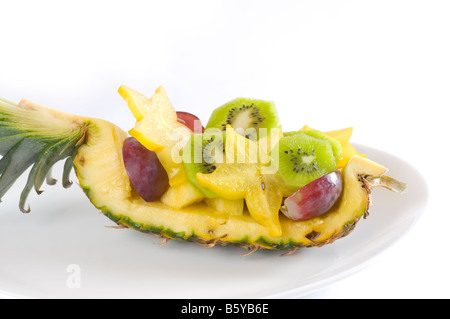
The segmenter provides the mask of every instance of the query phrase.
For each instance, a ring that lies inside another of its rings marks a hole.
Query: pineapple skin
[[[92,120],[86,144],[80,147],[74,161],[75,170],[81,186],[93,204],[109,218],[119,225],[166,238],[195,242],[207,246],[234,244],[251,249],[296,249],[303,247],[323,246],[349,234],[368,209],[370,189],[361,182],[359,176],[380,176],[386,172],[386,168],[362,157],[354,156],[343,172],[345,184],[342,199],[331,211],[319,217],[307,221],[295,222],[280,215],[283,236],[275,237],[270,235],[268,229],[258,223],[246,212],[241,215],[231,215],[219,212],[204,202],[195,203],[189,206],[177,209],[167,206],[160,201],[146,202],[133,192],[123,164],[121,149],[123,142],[128,135],[119,128],[105,121]]]
[[[315,247],[331,243],[351,232],[360,218],[366,214],[370,200],[371,178],[381,177],[387,170],[383,166],[356,155],[351,158],[348,164],[343,170],[344,188],[341,200],[331,211],[319,217],[305,221],[292,221],[280,214],[282,236],[271,236],[268,229],[255,221],[245,210],[242,214],[232,215],[216,210],[202,201],[179,209],[168,206],[160,201],[146,202],[133,191],[123,163],[122,154],[122,145],[128,134],[113,124],[103,120],[81,117],[60,112],[27,101],[20,105],[0,100],[0,155],[4,156],[0,162],[0,186],[8,166],[4,160],[13,149],[12,137],[22,134],[35,146],[42,142],[50,141],[41,145],[43,149],[56,141],[67,141],[67,147],[55,154],[49,163],[53,163],[59,160],[66,159],[64,174],[66,180],[73,164],[80,185],[94,206],[101,210],[103,214],[119,225],[166,238],[195,242],[208,247],[219,245],[235,244],[251,250],[264,249],[295,250],[301,247]],[[33,160],[38,163],[39,151]],[[40,185],[34,185],[38,192]],[[21,205],[25,201],[21,197]]]

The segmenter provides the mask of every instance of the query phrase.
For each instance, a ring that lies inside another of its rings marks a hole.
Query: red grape
[[[285,200],[282,212],[289,218],[297,221],[310,219],[321,215],[327,212],[336,202],[341,195],[343,182],[340,171],[336,170],[313,181],[301,188]]]
[[[177,111],[177,117],[178,121],[186,126],[190,129],[195,133],[203,133],[204,131],[204,127],[203,127],[200,119],[196,116],[192,114],[187,112],[183,112],[179,111],[178,113]]]
[[[146,201],[153,201],[158,199],[162,196],[169,186],[169,181],[168,176],[164,168],[160,162],[155,152],[149,150],[142,145],[138,140],[133,137],[129,137],[124,142],[122,153],[125,166],[128,175],[133,186],[139,195]]]

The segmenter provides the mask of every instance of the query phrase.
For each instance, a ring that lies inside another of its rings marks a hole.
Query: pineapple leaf
[[[24,138],[14,145],[3,157],[0,161],[0,168],[1,172],[0,181],[0,200],[14,183],[28,168],[34,161],[35,157],[39,154],[41,144],[32,140]]]
[[[75,152],[72,156],[67,158],[64,164],[63,175],[62,179],[62,183],[63,187],[67,189],[68,188],[72,185],[72,181],[70,181],[70,175],[73,165],[73,161],[76,153]]]
[[[19,207],[22,212],[28,213],[30,208],[25,209],[25,203],[33,187],[38,194],[42,193],[41,187],[45,181],[50,185],[56,184],[56,180],[51,175],[52,168],[58,161],[66,159],[64,167],[62,184],[66,188],[72,184],[69,179],[73,161],[78,149],[85,141],[88,123],[86,119],[55,111],[25,100],[17,104],[0,99],[0,156],[4,156],[0,160],[0,200],[22,174],[32,165],[26,184],[21,193]]]

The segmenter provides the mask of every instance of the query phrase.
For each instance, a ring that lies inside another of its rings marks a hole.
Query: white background
[[[426,177],[430,193],[428,205],[421,219],[411,231],[378,259],[376,263],[354,275],[312,294],[307,298],[450,298],[450,254],[447,242],[450,218],[448,182],[449,174],[448,108],[450,103],[450,1],[234,1],[93,1],[17,1],[0,1],[0,96],[16,102],[23,97],[47,106],[74,113],[111,120],[127,130],[134,125],[134,120],[117,92],[119,85],[125,84],[150,96],[159,85],[164,86],[177,109],[194,112],[206,123],[212,109],[240,95],[275,101],[284,130],[294,130],[306,125],[323,130],[354,126],[352,141],[387,151],[410,162]]]

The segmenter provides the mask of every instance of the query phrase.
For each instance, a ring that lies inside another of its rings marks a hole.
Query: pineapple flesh
[[[305,221],[293,221],[280,214],[280,233],[275,233],[254,219],[242,200],[208,201],[184,180],[183,171],[173,177],[173,185],[161,200],[146,202],[134,192],[124,166],[122,155],[122,145],[129,135],[119,127],[104,120],[82,117],[61,112],[27,101],[16,104],[0,99],[0,199],[19,176],[32,166],[26,185],[20,197],[19,207],[22,212],[30,212],[25,206],[28,195],[33,187],[38,194],[44,181],[53,184],[54,180],[51,176],[51,167],[60,160],[65,160],[63,175],[63,186],[70,186],[69,175],[73,166],[81,187],[94,206],[119,225],[166,238],[192,241],[207,246],[234,244],[250,249],[288,249],[294,251],[301,247],[322,246],[346,235],[354,228],[359,219],[366,214],[370,201],[371,187],[382,186],[401,192],[405,185],[383,175],[388,171],[385,167],[359,155],[353,155],[343,169],[344,187],[340,201],[327,214]],[[166,149],[165,140],[161,137],[158,144],[153,141],[148,142],[160,152]],[[136,119],[140,116],[140,111],[134,106]],[[185,199],[177,204],[178,193]],[[166,166],[178,167],[172,163],[166,163]]]

